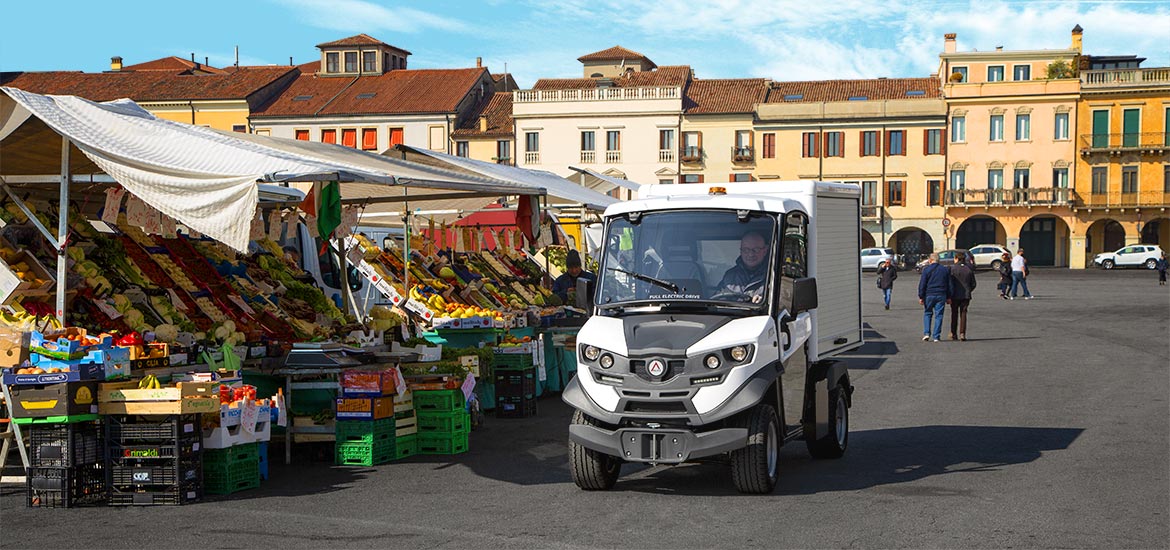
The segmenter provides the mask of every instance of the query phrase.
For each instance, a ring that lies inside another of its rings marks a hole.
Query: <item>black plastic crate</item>
[[[188,483],[188,484],[169,486],[164,488],[128,489],[111,488],[109,493],[108,506],[146,506],[169,505],[181,505],[191,503],[200,500],[203,495],[203,488],[201,483]]]
[[[193,441],[187,440],[172,444],[157,443],[123,444],[107,442],[106,447],[106,463],[113,465],[120,465],[135,464],[140,462],[178,460],[198,460],[201,455],[202,445],[198,440]]]
[[[522,397],[534,394],[536,389],[536,382],[535,369],[525,369],[523,370],[496,370],[494,377],[495,392],[497,396],[510,397]]]
[[[112,415],[104,417],[105,435],[109,442],[138,442],[142,441],[163,442],[172,442],[193,439],[201,439],[202,431],[199,415],[169,415],[160,420],[157,416]]]
[[[122,488],[127,487],[170,485],[202,482],[201,465],[199,461],[190,460],[179,462],[177,466],[173,463],[165,464],[151,464],[147,463],[135,465],[113,466],[108,467],[109,476],[107,479],[110,486]]]
[[[521,397],[506,397],[497,395],[496,412],[496,418],[523,418],[537,415],[537,401],[533,395],[529,395]]]
[[[30,465],[40,467],[50,467],[57,468],[99,464],[104,460],[103,443],[98,422],[80,422],[65,424],[33,424],[27,426],[30,455]]]
[[[61,468],[32,466],[28,469],[26,479],[27,507],[65,508],[102,504],[106,499],[105,475],[100,464]]]

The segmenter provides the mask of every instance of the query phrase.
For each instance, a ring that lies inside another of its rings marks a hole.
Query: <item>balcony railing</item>
[[[1077,196],[1074,190],[1067,188],[1038,187],[1021,189],[972,189],[948,190],[946,194],[946,206],[1069,206],[1075,203]]]
[[[702,156],[703,150],[701,147],[693,146],[687,146],[680,149],[680,160],[684,163],[697,163],[702,161]]]
[[[622,162],[622,155],[620,150],[607,150],[605,156],[605,162],[608,164],[618,164]]]
[[[879,220],[882,216],[882,207],[877,205],[863,205],[861,208],[861,216],[864,221],[874,221]]]
[[[1159,190],[1152,191],[1142,191],[1131,193],[1112,192],[1108,193],[1091,193],[1081,196],[1076,206],[1083,207],[1099,208],[1112,207],[1170,207],[1170,192]]]
[[[525,164],[540,164],[540,152],[525,152]]]
[[[591,150],[584,150],[580,152],[580,162],[586,164],[591,164],[595,162],[596,152]]]
[[[1120,154],[1124,152],[1134,152],[1156,154],[1162,154],[1170,150],[1170,134],[1163,132],[1149,132],[1141,133],[1084,134],[1080,136],[1081,155],[1085,155],[1096,152],[1107,152],[1113,154]]]
[[[658,157],[660,163],[670,163],[674,162],[675,157],[675,153],[673,149],[660,149]]]
[[[734,162],[754,162],[754,147],[732,147],[732,158]]]
[[[1152,68],[1116,69],[1080,71],[1081,85],[1083,89],[1100,88],[1133,87],[1156,85],[1170,85],[1170,67]]]
[[[657,87],[611,87],[551,90],[521,90],[513,93],[514,103],[567,102],[620,100],[675,99],[681,98],[681,88],[676,86],[661,86]]]

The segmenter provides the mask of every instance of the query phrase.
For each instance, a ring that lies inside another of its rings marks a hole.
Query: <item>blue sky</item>
[[[577,77],[582,72],[576,57],[618,44],[647,55],[659,65],[691,64],[700,78],[764,77],[780,80],[925,76],[936,70],[945,32],[958,32],[959,51],[1005,49],[1060,49],[1069,47],[1071,28],[1079,23],[1084,29],[1084,51],[1093,55],[1134,54],[1149,58],[1144,66],[1170,66],[1170,0],[994,0],[990,1],[782,0],[513,0],[402,2],[383,0],[208,0],[180,5],[155,1],[6,2],[4,31],[0,38],[0,70],[107,70],[110,56],[121,55],[127,65],[170,55],[208,57],[213,66],[231,65],[238,45],[241,64],[303,63],[316,59],[316,44],[363,32],[412,52],[411,68],[452,68],[473,66],[478,55],[493,72],[510,71],[524,88],[543,77]]]

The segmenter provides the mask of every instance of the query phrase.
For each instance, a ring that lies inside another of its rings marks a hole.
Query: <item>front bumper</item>
[[[698,458],[720,454],[744,447],[748,442],[748,430],[744,428],[724,428],[700,433],[678,429],[623,428],[612,430],[581,424],[571,425],[569,432],[570,440],[588,448],[620,458],[628,462],[667,464],[675,464]]]

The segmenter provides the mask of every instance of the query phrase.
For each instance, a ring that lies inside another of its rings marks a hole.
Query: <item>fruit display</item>
[[[6,243],[0,242],[0,256],[13,274],[21,281],[24,288],[29,290],[40,291],[53,286],[54,282],[51,276],[34,257],[26,252],[17,250]]]

